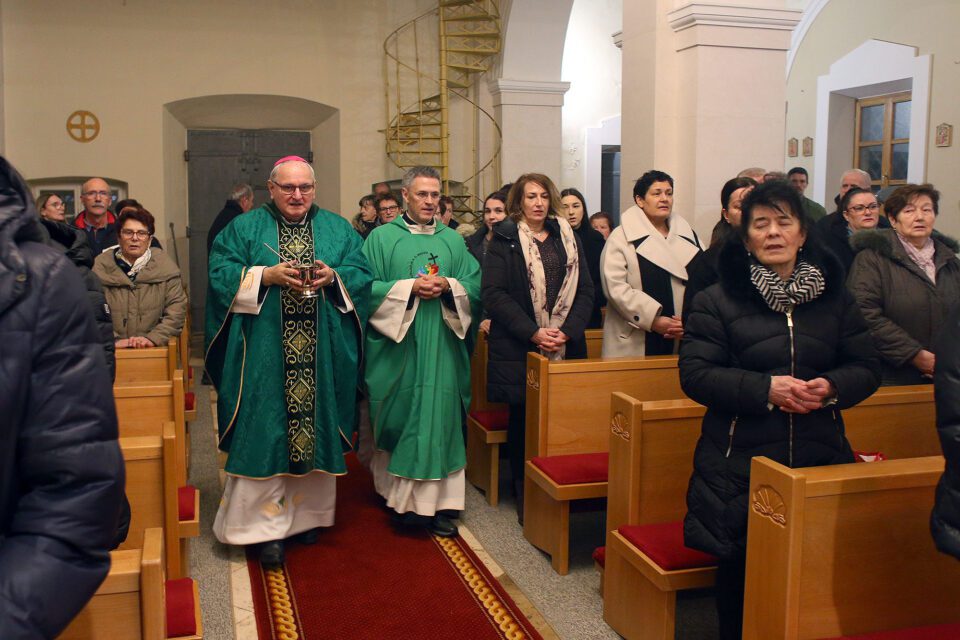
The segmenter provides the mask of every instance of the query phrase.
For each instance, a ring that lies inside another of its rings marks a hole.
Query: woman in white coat
[[[604,323],[602,355],[606,357],[674,354],[683,332],[681,315],[688,264],[702,249],[697,235],[684,219],[673,213],[673,179],[663,171],[650,170],[636,182],[633,190],[635,205],[622,214],[620,225],[610,235],[601,257],[602,286],[608,301]]]

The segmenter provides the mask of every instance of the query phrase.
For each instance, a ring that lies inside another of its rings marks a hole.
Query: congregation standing
[[[291,155],[276,162],[267,184],[271,200],[257,208],[250,185],[236,185],[210,231],[204,365],[217,391],[219,446],[227,454],[225,491],[213,527],[218,541],[253,546],[264,569],[282,566],[288,544],[315,544],[324,527],[335,526],[336,478],[347,472],[344,454],[356,448],[395,524],[453,537],[465,502],[465,445],[462,427],[471,401],[470,358],[479,330],[489,337],[487,400],[508,404],[507,450],[518,517],[522,525],[526,423],[524,361],[529,351],[553,360],[586,358],[586,330],[603,328],[603,357],[678,355],[682,391],[706,408],[687,497],[684,544],[718,557],[717,602],[722,639],[741,636],[750,458],[761,454],[792,468],[853,462],[839,411],[858,404],[881,385],[937,382],[938,422],[948,460],[932,525],[939,547],[954,554],[960,546],[960,474],[953,413],[957,350],[943,337],[956,326],[960,295],[959,245],[934,229],[941,196],[932,185],[905,185],[877,196],[867,173],[854,169],[843,173],[834,213],[804,195],[809,176],[801,166],[784,173],[748,168],[721,186],[719,219],[706,245],[674,206],[674,179],[664,171],[648,170],[633,186],[633,205],[616,218],[602,211],[589,216],[584,196],[575,188],[558,189],[546,175],[529,173],[484,198],[476,227],[456,220],[457,200],[442,193],[440,174],[426,166],[406,171],[398,193],[378,182],[350,220],[317,206],[315,171],[305,159]],[[157,243],[154,216],[135,199],[115,203],[107,181],[93,177],[82,185],[83,210],[70,226],[55,194],[30,203],[20,177],[7,165],[2,176],[19,195],[0,209],[0,331],[20,331],[24,317],[10,315],[8,305],[26,294],[13,275],[48,269],[22,252],[39,241],[66,255],[86,282],[63,297],[90,312],[89,317],[64,317],[59,332],[78,342],[77,367],[91,369],[84,430],[100,444],[101,466],[70,462],[77,479],[99,479],[82,500],[89,513],[73,513],[86,535],[97,518],[96,534],[75,539],[75,559],[42,560],[65,570],[88,563],[63,617],[67,621],[104,576],[106,552],[125,537],[123,470],[115,447],[116,418],[108,397],[113,350],[163,346],[183,329],[188,302],[178,266]],[[36,495],[30,481],[21,481],[14,498],[0,493],[0,506]],[[68,417],[25,414],[22,430]],[[75,270],[57,286],[78,285]],[[42,253],[58,270],[70,263]]]

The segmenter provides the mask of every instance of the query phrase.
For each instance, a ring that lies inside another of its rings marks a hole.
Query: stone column
[[[625,0],[624,21],[622,198],[625,205],[632,204],[632,182],[647,169],[658,168],[671,174],[676,182],[676,210],[692,223],[705,242],[719,215],[719,194],[723,183],[745,167],[756,166],[783,171],[786,92],[785,61],[792,31],[802,12],[785,9],[785,0],[747,0],[734,6],[708,0],[680,4],[667,0]]]
[[[527,80],[514,80],[501,78],[490,81],[489,88],[492,95],[496,119],[502,130],[501,173],[504,182],[512,182],[523,173],[532,172],[543,173],[555,181],[560,180],[561,168],[561,116],[564,94],[569,87],[569,82],[551,82]]]

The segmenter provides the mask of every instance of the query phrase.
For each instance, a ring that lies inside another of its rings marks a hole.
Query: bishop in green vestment
[[[457,531],[444,512],[463,509],[465,450],[461,424],[470,401],[470,355],[467,347],[474,315],[479,308],[480,266],[467,249],[463,237],[433,217],[439,201],[439,177],[432,168],[415,167],[403,177],[403,195],[408,205],[408,213],[372,231],[363,248],[373,272],[369,327],[367,332],[365,377],[370,404],[369,413],[375,449],[371,466],[377,490],[406,523],[426,526],[437,535],[456,535]]]
[[[304,160],[296,158],[277,163],[269,185],[273,202],[235,218],[217,237],[210,255],[206,323],[207,348],[206,367],[218,391],[217,413],[220,449],[228,453],[224,497],[213,528],[221,542],[236,544],[274,542],[333,523],[335,476],[347,473],[343,453],[352,446],[355,398],[371,280],[370,270],[362,251],[362,241],[345,218],[313,205],[314,171]],[[314,283],[319,289],[317,297],[305,297],[295,264],[307,264],[320,261]]]

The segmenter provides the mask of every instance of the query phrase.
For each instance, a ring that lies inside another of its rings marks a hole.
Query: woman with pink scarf
[[[854,234],[850,242],[856,254],[846,282],[856,298],[883,359],[883,385],[897,385],[930,383],[935,370],[936,358],[933,347],[951,310],[960,302],[960,261],[955,254],[960,248],[956,241],[934,231],[940,193],[929,184],[918,185],[910,184],[899,188],[883,204],[893,229],[865,230]]]

